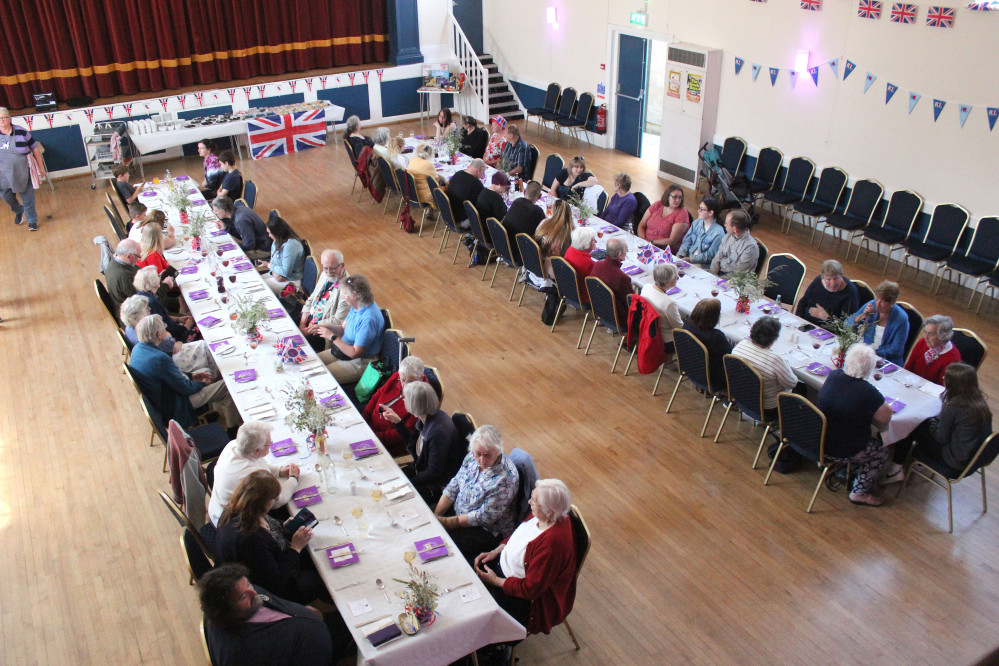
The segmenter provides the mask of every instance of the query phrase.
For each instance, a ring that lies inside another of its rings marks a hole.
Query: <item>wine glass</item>
[[[713,288],[710,293],[711,293],[711,296],[716,298],[718,296],[719,292],[720,291],[716,288]]]
[[[817,341],[813,341],[812,345],[813,349],[818,350],[820,346],[820,343]]]
[[[230,283],[235,283],[237,278],[238,277],[234,274],[230,274],[228,277]]]
[[[375,502],[379,502],[382,497],[382,491],[380,487],[375,487],[371,489],[370,494],[372,498]]]
[[[258,340],[254,339],[249,341],[249,345],[252,350],[255,350],[258,346]]]
[[[223,251],[220,247],[216,249],[216,252],[217,256],[221,258],[223,256],[224,252],[224,249]]]
[[[243,355],[245,363],[245,367],[249,368],[248,367],[249,350],[246,351],[244,351]]]
[[[228,268],[230,261],[228,258],[224,258],[223,257],[222,262],[223,267],[224,267]]]
[[[403,554],[403,558],[408,564],[412,564],[415,559],[417,554],[415,550],[411,548],[406,550]]]

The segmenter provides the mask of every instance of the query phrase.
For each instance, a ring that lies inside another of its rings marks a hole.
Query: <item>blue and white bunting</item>
[[[944,100],[934,99],[933,105],[934,121],[935,122],[937,121],[946,103]]]
[[[844,82],[856,67],[856,64],[849,60],[847,60],[845,66],[844,74],[843,78]]]
[[[789,76],[792,90],[794,89],[796,84],[797,78],[799,73],[793,69],[789,71]]]
[[[839,57],[830,61],[829,64],[833,72],[834,78],[839,81]]]
[[[886,99],[885,103],[888,104],[898,89],[898,86],[887,82],[886,95]]]
[[[754,63],[752,66],[752,77],[754,82],[756,81],[759,73],[760,73],[762,66]]]
[[[868,91],[875,80],[876,80],[877,76],[869,72],[866,75],[864,87],[864,93],[868,92]]]
[[[780,70],[774,67],[770,67],[769,70],[770,77],[771,79],[772,87],[774,86]]]
[[[920,94],[914,92],[910,92],[909,94],[908,109],[910,115],[918,102],[921,98]]]
[[[735,73],[737,76],[740,72],[745,62],[743,58],[735,57]]]
[[[959,104],[959,118],[961,127],[963,128],[966,120],[973,106],[964,104]]]
[[[987,107],[987,116],[989,124],[990,132],[994,129],[996,122],[999,117],[999,108],[993,107]]]
[[[808,71],[812,78],[816,87],[818,84],[819,66],[814,66],[816,67],[809,68]]]

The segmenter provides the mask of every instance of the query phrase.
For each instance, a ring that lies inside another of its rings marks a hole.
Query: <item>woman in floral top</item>
[[[499,115],[491,120],[491,135],[486,147],[483,159],[489,166],[498,167],[499,162],[504,148],[507,142],[506,133],[506,119]]]
[[[458,472],[444,490],[435,512],[442,525],[447,529],[456,545],[469,561],[481,553],[490,551],[512,532],[516,521],[514,501],[519,485],[519,475],[513,463],[504,453],[501,435],[495,427],[486,425],[478,428],[469,439],[469,450]]]
[[[216,145],[210,139],[203,139],[197,145],[198,153],[203,159],[205,177],[201,186],[202,192],[206,199],[214,198],[224,175],[219,158],[218,158]]]

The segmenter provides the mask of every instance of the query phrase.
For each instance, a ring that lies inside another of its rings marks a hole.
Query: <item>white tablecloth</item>
[[[284,424],[286,392],[307,381],[321,398],[338,392],[340,387],[307,345],[308,361],[301,366],[282,367],[272,346],[279,337],[300,333],[287,314],[264,325],[264,338],[255,351],[231,326],[226,306],[221,303],[210,270],[216,266],[226,277],[227,294],[240,293],[266,299],[268,310],[282,306],[254,269],[234,274],[233,265],[247,258],[238,247],[223,254],[230,262],[228,269],[218,264],[213,247],[194,275],[178,275],[178,283],[197,322],[210,315],[224,321],[202,332],[208,342],[229,341],[229,346],[212,353],[243,420],[250,420],[262,405],[274,405],[278,416],[268,419],[275,443],[290,437],[300,449],[289,456],[268,459],[281,464],[296,463],[302,471],[299,487],[326,486],[322,502],[309,506],[320,522],[308,547],[318,569],[357,644],[359,664],[446,664],[490,643],[522,639],[527,631],[497,604],[411,485],[353,406],[338,413],[326,444],[335,467],[328,484],[322,484],[315,470],[319,455],[307,452],[306,433],[294,431]],[[437,622],[411,637],[405,635],[375,649],[357,625],[390,613],[394,619],[403,611],[403,601],[394,593],[404,586],[392,579],[409,579],[403,552],[413,549],[413,542],[441,535],[452,555],[425,564],[443,589],[471,581],[471,585],[443,596],[439,601]],[[325,547],[351,542],[360,553],[359,563],[336,569],[329,566]],[[380,454],[348,464],[342,455],[350,443],[370,439],[377,443]],[[413,491],[410,499],[393,504],[386,498],[376,503],[370,492],[380,480],[384,490],[406,485]],[[182,239],[177,249],[167,251],[166,258],[178,270],[202,258]],[[162,208],[181,239],[185,228],[179,226],[179,214],[155,196],[141,198],[150,208]],[[234,371],[255,368],[257,380],[244,384],[234,382]],[[350,604],[366,600],[371,610],[355,616]],[[210,298],[191,302],[189,292],[207,288]],[[211,238],[215,246],[233,241],[227,234]],[[385,581],[388,602],[375,585],[376,577]],[[359,538],[359,523],[369,526],[367,538]],[[350,516],[355,506],[364,510],[359,521]],[[155,186],[147,184],[151,192],[163,191],[165,183]],[[342,518],[343,529],[333,524],[333,515]],[[212,214],[206,203],[194,209]],[[194,180],[179,181],[195,190]],[[230,346],[236,350],[224,356],[220,353]],[[228,281],[231,274],[237,275],[235,283]],[[404,528],[420,526],[410,533]]]
[[[202,139],[208,139],[232,136],[238,137],[246,134],[246,120],[236,120],[226,123],[201,126],[193,128],[174,129],[165,131],[142,134],[130,133],[129,138],[141,154],[147,154],[151,152],[198,142]]]

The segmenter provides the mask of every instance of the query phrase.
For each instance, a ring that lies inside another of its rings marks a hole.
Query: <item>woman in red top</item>
[[[164,238],[162,227],[158,224],[146,224],[142,229],[140,236],[141,259],[136,263],[140,267],[152,266],[156,267],[158,273],[161,274],[170,267],[163,255],[164,249]]]
[[[474,562],[477,574],[489,585],[497,603],[527,628],[529,634],[542,632],[547,634],[571,613],[574,600],[578,565],[576,546],[574,542],[572,522],[568,515],[571,508],[571,494],[563,482],[556,479],[544,479],[537,482],[530,501],[532,513],[506,541],[490,552],[478,555]],[[495,560],[496,571],[485,564]]]
[[[595,262],[592,258],[591,253],[596,247],[596,231],[587,227],[573,229],[571,236],[571,245],[566,251],[564,259],[576,270],[577,286],[583,304],[589,303],[589,296],[585,286],[585,278],[591,274]]]
[[[684,237],[691,224],[692,218],[688,211],[684,208],[684,196],[683,189],[674,183],[663,195],[660,201],[651,205],[642,218],[638,225],[637,234],[642,238],[661,248],[669,247],[674,254],[678,251]]]
[[[936,384],[943,385],[944,374],[948,365],[961,361],[961,354],[951,341],[953,334],[953,323],[950,317],[942,315],[934,315],[926,319],[924,326],[924,337],[916,342],[905,365],[906,369]]]
[[[426,381],[424,361],[414,356],[408,356],[400,362],[399,370],[388,378],[384,385],[379,388],[368,401],[362,413],[364,418],[389,452],[394,456],[407,455],[406,444],[394,424],[401,423],[409,433],[414,430],[417,418],[407,411],[403,397],[403,389],[407,383],[418,381]],[[390,411],[390,417],[385,418]]]

